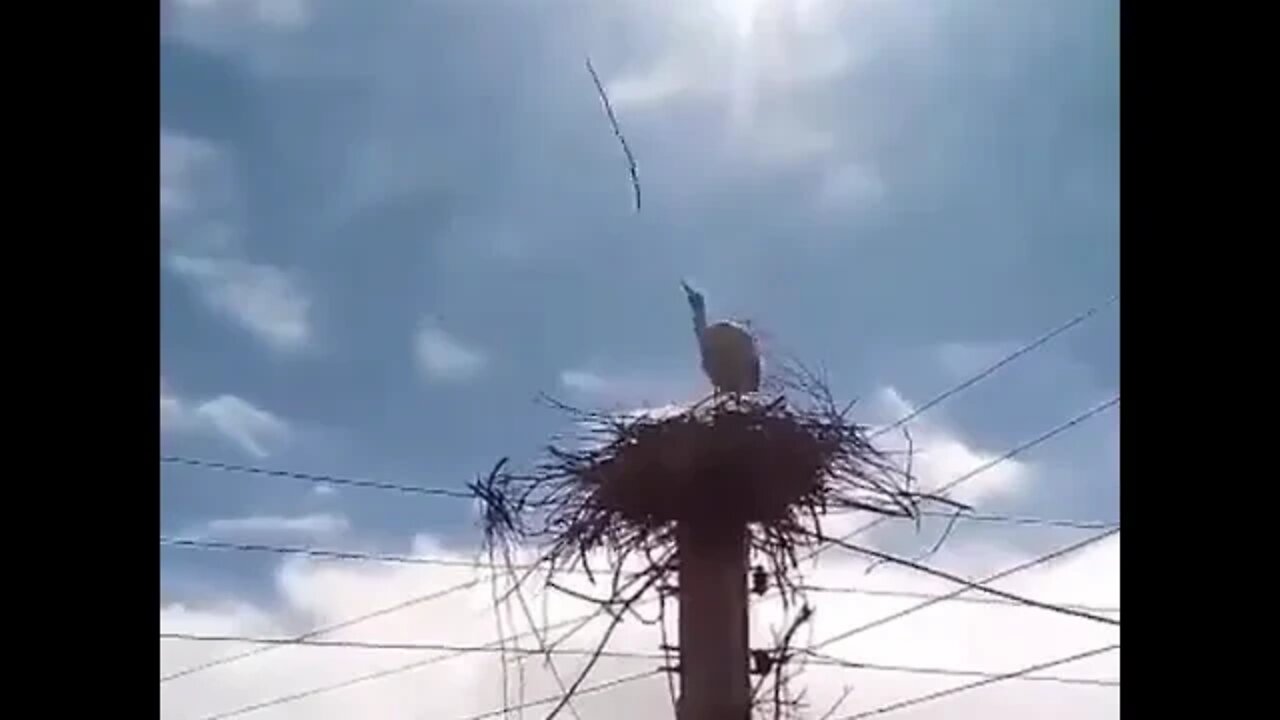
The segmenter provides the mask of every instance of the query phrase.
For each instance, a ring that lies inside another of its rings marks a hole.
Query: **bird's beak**
[[[682,279],[680,284],[684,291],[687,295],[692,296],[695,294],[695,291],[688,285],[686,281]]]

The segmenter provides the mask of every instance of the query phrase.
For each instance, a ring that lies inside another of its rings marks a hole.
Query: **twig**
[[[598,644],[595,651],[585,664],[578,676],[553,710],[546,716],[545,720],[551,720],[567,705],[574,694],[588,675],[600,657],[613,633],[622,620],[621,616],[617,616],[612,621]],[[656,581],[656,577],[652,577],[626,602],[628,606],[644,594]]]
[[[586,57],[586,67],[589,72],[598,94],[603,104],[609,122],[626,158],[633,191],[635,212],[639,212],[641,208],[641,190],[635,158],[621,130],[609,99],[589,57]]]
[[[852,686],[847,685],[843,687],[841,695],[836,700],[830,707],[818,720],[829,720],[852,692],[853,688]]]

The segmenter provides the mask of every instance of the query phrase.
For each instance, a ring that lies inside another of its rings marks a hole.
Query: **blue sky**
[[[1008,351],[1118,292],[1119,142],[1118,3],[1104,0],[706,0],[702,2],[451,0],[171,0],[161,37],[161,443],[162,453],[456,488],[504,455],[526,460],[565,419],[532,402],[542,390],[587,406],[628,406],[686,399],[702,388],[680,277],[705,290],[711,315],[751,319],[769,349],[825,366],[840,397],[866,396],[874,416],[888,387],[909,405],[921,402]],[[355,542],[402,551],[423,530],[463,547],[475,540],[468,504],[346,489],[321,494],[307,484],[162,465],[162,531],[333,544]],[[1118,392],[1118,320],[1115,306],[926,416],[973,451],[995,455]],[[1118,414],[1113,411],[1035,452],[1035,486],[989,501],[988,511],[1110,521],[1118,517]],[[162,554],[162,595],[193,601],[238,590],[270,593],[268,560],[173,551]],[[624,160],[582,63],[590,54],[638,161],[645,207],[635,214]]]

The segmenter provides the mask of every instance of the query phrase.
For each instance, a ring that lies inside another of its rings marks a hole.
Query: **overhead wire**
[[[484,645],[464,645],[437,643],[413,643],[310,639],[301,641],[289,638],[161,632],[160,640],[212,643],[234,643],[280,645],[338,649],[405,651],[442,651],[464,653],[499,653],[501,648]],[[957,677],[988,677],[998,674],[985,671],[894,665],[849,660],[813,651],[803,651],[815,659],[808,664],[860,670]],[[549,649],[507,646],[505,652],[516,655],[533,656],[548,653],[555,656],[572,657],[598,656],[605,659],[666,661],[665,654],[635,652],[569,648]],[[1029,681],[1040,681],[1064,684],[1102,685],[1118,686],[1119,680],[1047,676],[1025,677]]]
[[[993,676],[955,687],[933,692],[896,702],[844,717],[840,720],[859,720],[922,704],[1000,682],[1020,678],[1040,671],[1094,657],[1119,649],[1120,645],[1116,643],[1025,667],[1012,672],[997,674]]]
[[[905,425],[937,405],[983,380],[1020,357],[1046,344],[1051,340],[1093,317],[1106,308],[1119,301],[1121,295],[1117,293],[1102,303],[1088,309],[1030,342],[1022,346],[960,383],[933,397],[903,417],[887,426],[878,429],[870,436],[873,438]]]
[[[1097,543],[1120,532],[1120,528],[1114,528],[1070,544],[965,585],[952,592],[925,600],[920,603],[830,637],[816,644],[814,648],[822,648],[869,630],[903,618],[943,601],[974,589],[974,586],[984,586],[988,584],[1034,567],[1039,566]]]
[[[962,669],[891,665],[853,661],[813,651],[803,651],[812,658],[807,664],[816,666],[837,667],[844,669],[887,672],[897,672],[907,674],[958,677],[1000,678],[1005,674],[989,671],[967,670]],[[1103,687],[1120,687],[1120,680],[1113,678],[1084,678],[1028,674],[1014,678],[1022,681],[1069,685],[1079,685]]]
[[[386,607],[352,618],[305,632],[295,637],[295,641],[307,640],[331,632],[381,617],[473,587],[479,584],[484,578],[475,578],[443,589],[411,598],[392,606]],[[276,645],[265,645],[240,654],[215,659],[160,677],[160,683],[162,684],[216,667],[243,660],[276,649]]]
[[[172,538],[161,535],[160,545],[205,550],[257,551],[341,560],[413,564],[436,566],[487,569],[498,569],[498,566],[487,563],[437,558],[340,551],[317,548],[280,546],[191,539]],[[853,587],[840,587],[800,584],[795,589],[810,592],[832,594],[848,594],[907,599],[923,599],[941,597],[937,594]],[[1014,606],[1022,604],[1017,601],[996,597],[954,597],[947,600],[964,603]],[[1099,613],[1120,613],[1119,607],[1064,603],[1059,606]],[[532,570],[541,566],[528,564],[513,564],[511,568],[517,570]],[[586,575],[584,570],[571,568],[557,571]],[[1109,523],[1102,527],[1113,527]]]
[[[210,539],[199,537],[181,537],[160,535],[159,545],[181,549],[253,552],[304,556],[319,559],[357,561],[433,566],[493,569],[507,567],[485,562],[389,553],[369,552],[307,546],[293,546]],[[1105,529],[1119,525],[1114,522],[966,513],[958,515],[937,511],[921,511],[922,516],[956,518],[960,521],[1027,526],[1081,529]],[[539,567],[531,564],[513,564],[510,569],[525,570]],[[567,572],[586,574],[583,570],[572,569]]]
[[[293,479],[320,484],[397,492],[411,494],[453,498],[458,499],[474,499],[474,495],[468,491],[443,488],[406,485],[373,480],[303,472],[283,469],[277,469],[174,455],[164,455],[160,457],[160,464],[180,465],[198,468],[263,476],[268,477]]]
[[[1001,464],[1010,460],[1034,448],[1096,416],[1120,403],[1120,395],[1119,394],[1088,409],[1042,433],[977,466],[931,491],[935,495],[946,493]],[[887,521],[889,516],[880,515],[838,539],[844,541],[868,531]],[[825,550],[830,544],[824,544],[804,556],[802,560],[812,559]],[[962,512],[958,517],[964,517]]]
[[[981,582],[973,582],[957,575],[926,566],[920,563],[904,559],[869,548],[840,541],[839,546],[857,553],[869,556],[880,561],[886,561],[961,585],[963,590],[983,592],[1028,606],[1115,626],[1121,625],[1119,620],[1072,608],[1065,607],[1029,598],[986,586],[984,582],[990,582],[994,577]],[[1118,527],[1094,537],[1099,539],[1120,532]],[[929,602],[940,601],[941,598]]]
[[[964,512],[923,510],[919,513],[925,517],[945,518],[949,519],[954,518],[960,521],[1021,526],[1049,527],[1075,529],[1106,529],[1120,525],[1115,521],[1087,520],[1080,520],[992,514],[979,514]]]
[[[574,692],[575,696],[594,693],[624,684],[632,682],[656,675],[661,670],[649,670],[611,679],[597,684],[579,688]],[[508,712],[517,711],[561,701],[565,697],[561,695],[552,695],[504,709],[500,709],[474,715],[467,716],[457,720],[486,720],[493,717],[504,715]],[[213,718],[209,718],[205,720],[220,720]]]
[[[801,584],[796,586],[797,590],[822,594],[852,594],[873,597],[881,597],[897,599],[937,599],[941,601],[969,604],[996,605],[1017,607],[1024,606],[1023,602],[997,597],[952,597],[942,594],[853,587],[838,587]],[[1105,606],[1071,603],[1053,603],[1057,606],[1093,613],[1106,614],[1119,614],[1122,609],[1118,606]]]

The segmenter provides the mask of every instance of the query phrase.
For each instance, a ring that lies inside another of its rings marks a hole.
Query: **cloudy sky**
[[[629,408],[689,400],[704,391],[680,278],[704,289],[712,316],[749,320],[772,357],[793,356],[825,369],[838,396],[858,399],[861,420],[891,422],[1081,312],[1102,310],[913,422],[922,480],[944,483],[1118,394],[1118,236],[1118,2],[1104,0],[174,0],[164,5],[161,38],[161,455],[456,489],[504,455],[527,461],[567,420],[533,401],[541,391],[586,407]],[[470,502],[161,463],[161,533],[175,537],[472,559],[478,536]],[[294,634],[487,576],[472,568],[287,559],[257,553],[162,549],[161,631],[266,636]],[[985,513],[1083,521],[1094,529],[963,522],[931,563],[976,578],[1090,537],[1118,517],[1119,408],[1111,408],[966,484],[958,495]],[[1113,626],[990,603],[946,602],[823,649],[846,661],[1000,673],[1119,641]],[[291,646],[161,683],[163,717],[196,720],[431,657],[432,651]],[[474,654],[237,715],[258,718],[463,718],[502,707],[501,660],[493,653]],[[896,712],[900,717],[1114,717],[1118,688],[1019,680]],[[485,644],[497,634],[486,581],[322,638],[375,642]],[[1009,580],[1000,586],[1053,602],[1119,608],[1118,534]],[[812,718],[852,686],[835,718],[973,679],[812,665],[794,682],[808,690]],[[831,550],[807,570],[814,585],[907,593],[945,593],[951,585]],[[919,600],[845,593],[815,594],[814,643]],[[580,716],[663,717],[671,702],[658,675],[580,698]],[[625,161],[583,63],[590,55],[638,162],[644,207],[635,213]],[[241,645],[162,640],[162,674],[246,649]],[[932,545],[939,526],[879,528],[868,540],[906,554]],[[1117,652],[1043,673],[1107,681],[1119,679]],[[656,661],[604,659],[587,684],[654,668]],[[656,653],[658,633],[640,624],[622,629],[616,648]],[[525,663],[527,701],[555,691],[555,679],[539,660]],[[555,593],[530,597],[553,617],[572,618],[587,606]],[[759,637],[784,620],[766,601],[751,611]],[[565,657],[559,670],[569,677],[582,658]],[[586,648],[592,628],[565,645]]]

